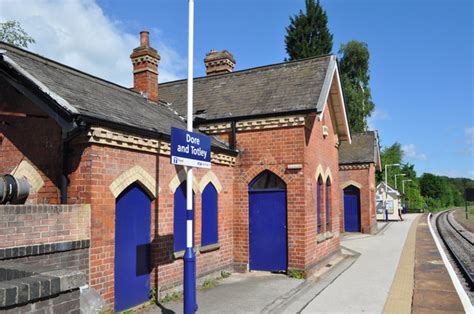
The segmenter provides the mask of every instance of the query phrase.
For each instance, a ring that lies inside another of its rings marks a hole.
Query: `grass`
[[[160,303],[165,303],[181,299],[183,298],[183,292],[181,291],[178,292],[176,291],[169,293],[164,296],[164,297],[160,299]]]
[[[291,269],[289,269],[287,273],[287,275],[291,278],[300,279],[304,279],[305,277],[305,272],[301,270]]]

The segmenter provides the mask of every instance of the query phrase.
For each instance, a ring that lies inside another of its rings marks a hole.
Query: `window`
[[[202,236],[201,241],[201,246],[204,246],[218,243],[218,195],[217,191],[212,183],[209,183],[204,190],[202,194],[202,228],[201,232]]]
[[[250,191],[251,190],[284,190],[286,189],[286,185],[284,181],[272,172],[266,170],[255,179],[253,181],[249,186]]]
[[[174,241],[174,252],[184,251],[186,247],[186,181],[183,181],[180,185],[176,190],[174,194],[174,235],[173,233]],[[193,194],[193,208],[194,206],[194,192]]]
[[[319,177],[317,183],[317,210],[316,214],[317,218],[317,233],[320,233],[321,231],[322,224],[321,223],[321,206],[322,200],[321,196],[322,192],[322,181],[321,177]]]
[[[326,213],[326,231],[330,231],[331,229],[331,213],[330,202],[331,184],[329,179],[328,177],[326,184],[326,197],[325,201]]]

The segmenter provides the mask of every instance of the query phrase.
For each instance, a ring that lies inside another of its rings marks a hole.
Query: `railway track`
[[[474,291],[474,284],[473,280],[474,276],[474,246],[473,242],[474,238],[473,234],[465,229],[453,219],[452,214],[452,209],[439,214],[435,217],[437,230],[444,244],[465,280],[466,285],[470,291]]]

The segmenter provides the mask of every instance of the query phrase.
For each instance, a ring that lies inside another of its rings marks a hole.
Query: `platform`
[[[384,313],[465,313],[464,308],[456,291],[440,254],[433,239],[427,223],[427,215],[425,214],[412,227],[408,236],[392,286],[384,308]]]

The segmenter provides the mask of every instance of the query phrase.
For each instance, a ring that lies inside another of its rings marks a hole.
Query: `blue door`
[[[344,189],[344,223],[346,232],[360,232],[360,193],[359,189],[353,186],[350,186]]]
[[[287,219],[286,196],[286,186],[284,182],[273,173],[266,171],[256,178],[249,187],[249,258],[250,270],[273,271],[287,271]]]
[[[150,219],[151,201],[148,196],[138,185],[134,184],[122,193],[116,200],[115,249],[115,311],[121,311],[145,302],[149,299],[150,283]]]

